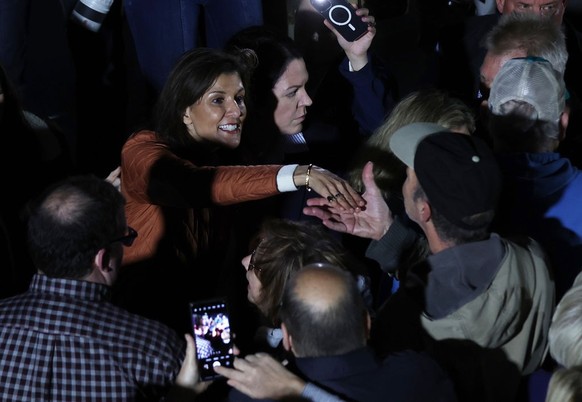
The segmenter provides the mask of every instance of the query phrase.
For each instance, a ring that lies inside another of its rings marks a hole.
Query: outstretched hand
[[[356,190],[351,187],[348,182],[335,174],[327,170],[314,165],[310,172],[309,185],[316,193],[323,197],[326,205],[333,207],[350,211],[359,209],[365,206],[365,201]]]
[[[249,355],[244,358],[235,358],[234,363],[234,368],[228,368],[223,366],[215,367],[215,371],[219,374],[227,378],[227,384],[254,399],[280,399],[288,397],[296,397],[301,395],[305,386],[305,382],[285,368],[282,364],[266,353],[258,353]]]
[[[366,203],[366,207],[352,211],[343,209],[329,203],[326,198],[312,198],[307,200],[307,206],[303,210],[305,215],[313,216],[319,218],[325,226],[333,230],[358,236],[360,237],[378,240],[387,232],[393,221],[393,216],[380,191],[374,180],[373,173],[373,162],[368,162],[365,166],[362,172],[362,177],[365,188],[365,192],[362,196]]]

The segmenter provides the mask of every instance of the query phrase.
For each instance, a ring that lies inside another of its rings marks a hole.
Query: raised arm
[[[375,21],[375,17],[369,15],[369,10],[366,8],[360,8],[355,11],[356,15],[364,22],[368,24],[368,32],[357,40],[350,42],[345,39],[341,35],[330,22],[329,20],[325,19],[324,23],[335,35],[340,46],[344,51],[351,64],[353,71],[360,71],[368,62],[368,51],[376,34]]]

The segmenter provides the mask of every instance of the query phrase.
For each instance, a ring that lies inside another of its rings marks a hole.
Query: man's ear
[[[505,0],[496,0],[497,9],[502,15],[503,11]]]
[[[282,343],[283,341],[284,350],[293,352],[293,345],[292,338],[288,332],[288,331],[284,323],[281,323],[281,328],[283,336]]]
[[[432,210],[430,204],[430,203],[423,199],[419,199],[416,203],[415,207],[418,208],[418,217],[419,215],[421,221],[424,222],[428,222],[430,219],[432,215]]]
[[[109,250],[105,248],[101,248],[95,256],[94,260],[94,264],[98,271],[103,274],[106,274],[112,271],[112,269],[110,266],[111,254]]]
[[[91,282],[103,284],[110,286],[112,285],[116,278],[115,260],[112,257],[110,248],[100,248],[94,258],[91,272],[86,275],[83,279]]]
[[[565,139],[566,135],[567,128],[569,123],[569,119],[570,107],[567,105],[564,110],[561,116],[560,115],[559,126],[559,131],[560,129],[559,137],[559,141],[563,141]]]

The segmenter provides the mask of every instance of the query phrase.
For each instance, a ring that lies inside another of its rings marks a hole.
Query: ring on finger
[[[336,198],[343,197],[343,193],[339,192],[333,196],[335,197],[333,198]]]
[[[328,196],[327,195],[327,200],[330,202],[332,202],[336,200],[336,197],[332,195]]]

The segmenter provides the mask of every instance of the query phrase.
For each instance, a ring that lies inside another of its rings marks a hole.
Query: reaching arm
[[[277,194],[281,191],[294,191],[298,187],[307,185],[323,197],[332,197],[333,202],[342,208],[354,209],[365,204],[359,194],[343,179],[331,172],[313,165],[309,171],[309,181],[307,177],[308,165],[209,166],[197,166],[191,161],[182,158],[170,150],[168,146],[158,141],[152,131],[142,131],[131,137],[125,144],[122,151],[122,191],[136,201],[174,207],[207,206],[212,204],[225,205],[266,198]],[[291,185],[282,190],[279,186],[279,172],[288,168]]]
[[[235,358],[233,369],[220,366],[214,369],[217,373],[227,378],[227,384],[254,399],[271,399],[280,400],[285,398],[296,397],[306,398],[314,402],[339,402],[343,400],[327,392],[313,384],[307,383],[285,368],[282,364],[266,353],[258,353],[241,358]]]
[[[228,385],[253,398],[258,399],[281,399],[286,397],[301,396],[306,383],[286,369],[282,364],[266,353],[258,353],[249,355],[244,358],[235,358],[233,367],[232,369],[221,366],[214,368],[217,373],[227,378]]]
[[[340,210],[356,210],[365,205],[364,199],[350,186],[348,182],[328,170],[315,166],[302,165],[297,167],[294,174],[294,182],[297,187],[304,185],[312,189],[318,194],[322,196],[322,200],[329,206],[333,206]]]
[[[367,33],[356,41],[348,42],[338,33],[329,21],[325,20],[324,24],[334,33],[340,46],[346,54],[346,59],[339,65],[339,71],[352,87],[354,96],[352,106],[354,116],[364,134],[369,135],[382,124],[385,118],[394,106],[395,102],[396,85],[386,66],[370,53],[369,49],[376,34],[375,17],[371,16],[367,8],[356,9],[356,14],[369,25]]]
[[[326,18],[323,23],[334,33],[340,46],[344,51],[351,64],[353,71],[360,71],[368,62],[368,51],[376,34],[375,22],[375,18],[369,14],[369,10],[366,8],[358,8],[355,12],[358,17],[368,24],[368,32],[357,40],[350,42],[345,39],[340,34]]]

